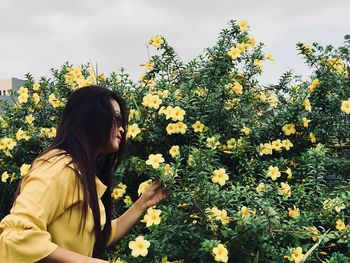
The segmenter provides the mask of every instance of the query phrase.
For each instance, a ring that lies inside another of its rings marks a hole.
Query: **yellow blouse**
[[[9,214],[0,223],[0,263],[32,263],[44,258],[53,252],[57,246],[68,249],[87,256],[92,256],[95,239],[93,228],[94,223],[92,211],[89,207],[86,220],[86,226],[83,232],[78,233],[79,224],[81,216],[81,198],[78,200],[78,192],[75,183],[76,174],[71,163],[68,168],[67,165],[71,159],[70,155],[52,157],[52,155],[61,150],[53,150],[42,156],[47,159],[50,158],[48,162],[35,161],[31,169],[28,174],[23,180],[20,186],[21,190]],[[96,177],[96,188],[99,200],[99,205],[101,217],[101,227],[103,228],[106,222],[105,209],[103,204],[101,198],[107,187]],[[112,220],[112,227],[111,240],[108,241],[109,246],[116,231],[117,219]]]

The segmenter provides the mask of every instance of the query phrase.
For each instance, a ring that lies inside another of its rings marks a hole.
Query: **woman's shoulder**
[[[63,176],[66,177],[66,174],[75,174],[76,168],[69,153],[63,150],[59,149],[53,149],[45,152],[34,160],[28,174],[42,174],[46,176],[61,177]]]

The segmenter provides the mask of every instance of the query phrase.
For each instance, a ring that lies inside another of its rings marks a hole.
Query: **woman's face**
[[[122,120],[121,110],[119,104],[114,100],[111,101],[115,114],[114,118],[116,118],[118,124],[116,124],[114,129],[111,132],[109,144],[107,146],[105,151],[106,153],[110,153],[114,152],[118,150],[122,139],[122,135],[124,132],[124,130],[122,126],[121,125],[121,118]]]

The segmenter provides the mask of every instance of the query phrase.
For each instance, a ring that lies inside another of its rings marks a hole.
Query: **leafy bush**
[[[116,201],[114,215],[118,216],[126,210],[151,180],[162,179],[172,196],[156,208],[148,210],[145,216],[124,239],[108,252],[108,257],[133,262],[175,262],[217,262],[294,262],[326,260],[343,263],[342,258],[350,257],[349,205],[350,200],[349,183],[350,84],[349,79],[350,37],[346,35],[344,46],[337,48],[303,44],[297,44],[299,52],[313,71],[308,81],[290,72],[285,73],[276,85],[261,86],[258,79],[263,71],[263,64],[273,61],[272,53],[264,53],[262,44],[249,35],[249,27],[245,21],[230,21],[228,27],[221,32],[215,45],[188,63],[183,63],[163,36],[155,36],[149,42],[155,49],[154,55],[145,64],[146,72],[138,82],[132,81],[124,69],[107,77],[98,74],[88,65],[76,67],[67,63],[59,69],[52,70],[52,78],[41,78],[37,84],[29,73],[24,86],[17,95],[19,102],[13,106],[3,102],[4,114],[1,119],[0,144],[0,171],[3,181],[0,188],[2,198],[0,216],[7,214],[14,189],[22,175],[26,173],[26,165],[50,143],[67,97],[74,90],[93,83],[109,86],[127,98],[129,104],[128,157],[115,173],[116,185],[112,195]],[[134,257],[136,250],[133,241],[142,242],[138,235],[150,242],[146,257]]]

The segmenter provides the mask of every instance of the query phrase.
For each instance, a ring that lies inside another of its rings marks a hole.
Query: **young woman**
[[[117,219],[112,220],[111,209],[111,177],[116,166],[120,163],[125,143],[125,135],[127,123],[127,115],[125,101],[107,88],[96,86],[88,86],[75,91],[69,99],[66,105],[57,130],[57,135],[50,147],[35,159],[28,174],[22,181],[18,189],[16,199],[10,213],[0,222],[0,263],[62,262],[87,263],[107,262],[98,258],[106,248],[121,239],[138,220],[146,209],[157,204],[166,197],[161,181],[153,183],[127,211]]]

